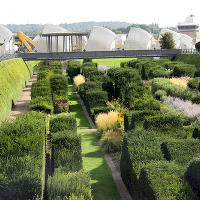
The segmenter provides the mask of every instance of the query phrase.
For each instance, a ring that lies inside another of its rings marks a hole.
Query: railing
[[[200,52],[195,49],[190,50],[186,49],[182,49],[181,52],[183,54],[200,54]]]

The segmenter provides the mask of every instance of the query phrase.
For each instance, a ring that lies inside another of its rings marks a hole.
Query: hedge
[[[57,170],[57,171],[53,176],[48,178],[48,185],[47,189],[48,193],[48,199],[51,200],[61,200],[65,199],[78,200],[92,200],[91,187],[90,182],[90,178],[88,174],[82,170],[78,172],[73,173],[69,173],[67,174]]]
[[[183,179],[183,172],[181,168],[175,163],[173,162],[162,161],[158,161],[156,162],[152,162],[145,166],[141,171],[139,182],[140,186],[139,192],[140,190],[140,199],[157,200],[180,200],[178,199],[185,200],[193,200],[197,199],[195,195],[187,181]]]
[[[54,166],[52,166],[54,172],[54,168],[62,167],[62,171],[67,172],[77,171],[81,169],[82,169],[82,164],[81,145],[81,140],[80,136],[77,135],[76,132],[66,131],[62,131],[64,132],[60,132],[52,133],[51,135],[51,139],[53,151],[53,156],[54,162],[53,160]]]
[[[52,98],[47,96],[45,97],[39,96],[31,100],[29,106],[30,110],[42,112],[49,114],[53,114],[53,107]]]
[[[69,75],[71,79],[77,75],[81,73],[81,65],[80,61],[76,60],[69,60],[68,63],[67,70]]]
[[[189,88],[198,90],[199,89],[200,77],[196,77],[191,79],[190,79],[187,84]]]
[[[198,156],[200,153],[200,148],[199,150],[200,142],[199,140],[191,139],[169,139],[163,143],[164,149],[163,147],[163,152],[165,157],[170,158],[168,159],[174,161],[178,164],[184,167],[185,168],[187,167],[191,159],[193,159],[193,157]]]
[[[74,131],[74,133],[77,129],[77,124],[75,116],[68,114],[64,113],[60,113],[62,114],[59,114],[51,116],[49,124],[49,129],[51,133],[54,133],[62,131]]]
[[[198,197],[200,197],[200,159],[198,154],[198,157],[195,158],[191,160],[186,171],[186,178],[195,192],[197,193]]]
[[[137,198],[139,187],[139,185],[138,180],[140,171],[145,165],[151,161],[155,161],[164,160],[164,158],[160,148],[161,142],[162,144],[163,139],[156,136],[156,133],[152,132],[145,131],[144,129],[136,129],[136,130],[129,132],[124,136],[122,150],[120,163],[120,167],[122,179],[130,193],[132,197]]]
[[[168,130],[172,130],[180,128],[184,127],[183,126],[183,119],[179,113],[171,112],[167,112],[169,113],[161,113],[157,115],[153,116],[149,116],[145,117],[144,123],[143,127],[146,129],[153,129],[165,131]]]
[[[26,62],[26,65],[25,62],[20,58],[15,58],[17,59],[13,59],[5,61],[0,62],[0,86],[1,84],[0,91],[0,112],[1,110],[0,118],[0,122],[4,121],[7,117],[12,108],[12,105],[16,103],[26,83],[30,78],[33,72],[33,70],[34,66],[39,62]]]
[[[12,122],[6,122],[1,125],[0,130],[0,135],[1,139],[0,142],[1,149],[0,156],[0,177],[1,186],[0,199],[32,199],[38,196],[42,199],[44,187],[44,178],[45,156],[45,134],[46,122],[45,124],[46,117],[44,114],[35,112],[29,112],[28,114],[24,114],[19,116]]]
[[[186,76],[193,77],[196,71],[196,67],[194,65],[188,64],[184,64],[185,63],[181,64],[177,64],[174,66],[173,75],[174,76],[180,77],[182,76]]]

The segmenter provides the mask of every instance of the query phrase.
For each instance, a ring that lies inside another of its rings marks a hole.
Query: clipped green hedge
[[[166,113],[161,113],[157,115],[153,116],[149,116],[145,117],[144,123],[143,127],[146,129],[149,129],[164,130],[162,131],[180,128],[184,127],[183,126],[183,119],[180,115],[179,113],[171,112],[173,113],[170,112]]]
[[[24,114],[19,116],[12,122],[6,122],[1,124],[0,131],[0,138],[1,136],[0,144],[1,148],[0,155],[0,178],[1,186],[0,199],[5,199],[9,200],[16,199],[33,199],[37,197],[43,198],[44,182],[45,153],[45,141],[46,115],[36,112],[29,112],[28,114]]]
[[[51,133],[53,133],[63,131],[74,131],[74,133],[77,129],[77,124],[75,116],[68,114],[64,113],[60,113],[62,114],[59,114],[51,116],[49,124],[49,129]]]
[[[173,75],[174,76],[180,77],[182,76],[186,76],[193,77],[196,71],[196,67],[194,65],[188,64],[184,64],[185,63],[181,64],[177,64],[174,66]]]
[[[77,75],[81,73],[81,62],[77,60],[69,60],[67,66],[67,70],[69,75],[71,79]]]
[[[124,136],[122,150],[120,163],[120,167],[122,179],[130,193],[132,197],[136,198],[137,199],[139,188],[138,177],[139,179],[140,170],[147,164],[151,161],[155,161],[164,160],[164,159],[160,146],[162,143],[163,139],[156,136],[156,133],[147,131],[143,129],[137,129],[126,133],[128,134]]]
[[[181,168],[175,163],[173,162],[162,161],[158,161],[156,162],[152,162],[148,164],[141,170],[139,182],[140,186],[139,192],[140,190],[140,199],[157,200],[189,200],[193,200],[197,199],[196,195],[195,195],[187,181],[183,179],[183,172]]]
[[[51,97],[45,96],[46,97],[39,96],[37,97],[32,99],[30,102],[29,106],[30,110],[42,112],[49,114],[53,114],[53,105]]]
[[[54,164],[53,168],[56,168],[61,167],[63,171],[67,173],[68,172],[77,171],[82,169],[82,164],[81,145],[81,140],[80,136],[77,135],[76,132],[66,131],[62,131],[64,132],[60,132],[52,133],[51,135],[51,139],[53,151]]]
[[[26,65],[25,62],[20,58],[15,58],[17,59],[13,59],[0,62],[0,122],[4,121],[8,115],[12,108],[12,105],[15,104],[20,96],[23,89],[25,85],[30,78],[33,72],[33,70],[34,66],[39,62],[26,62]]]
[[[66,174],[58,170],[57,171],[53,176],[49,176],[48,181],[47,192],[48,190],[48,199],[51,200],[61,200],[65,199],[78,200],[93,200],[91,191],[90,178],[88,174],[82,170],[78,172],[70,173]]]
[[[197,77],[190,79],[187,84],[189,88],[198,90],[199,88],[200,81],[200,77]]]

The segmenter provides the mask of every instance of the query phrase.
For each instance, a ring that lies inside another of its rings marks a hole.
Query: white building
[[[124,48],[125,42],[127,38],[127,35],[125,34],[117,34],[115,40],[115,48],[116,50],[120,50]]]
[[[152,35],[146,31],[140,28],[131,27],[126,41],[124,47],[125,50],[147,50],[152,49],[152,41],[154,40]]]
[[[14,34],[6,27],[2,25],[0,25],[0,56],[4,55],[5,54],[10,54],[14,53]]]
[[[92,29],[85,49],[87,50],[85,51],[110,51],[115,49],[115,42],[116,34],[114,33],[110,30],[106,28],[97,26],[94,26]]]

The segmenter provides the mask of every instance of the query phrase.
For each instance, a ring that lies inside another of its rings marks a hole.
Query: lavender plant
[[[196,105],[198,104],[193,104],[191,101],[187,100],[183,100],[179,98],[173,97],[169,97],[163,102],[169,104],[176,110],[182,111],[187,117],[193,117],[199,115],[200,115],[200,106]]]

